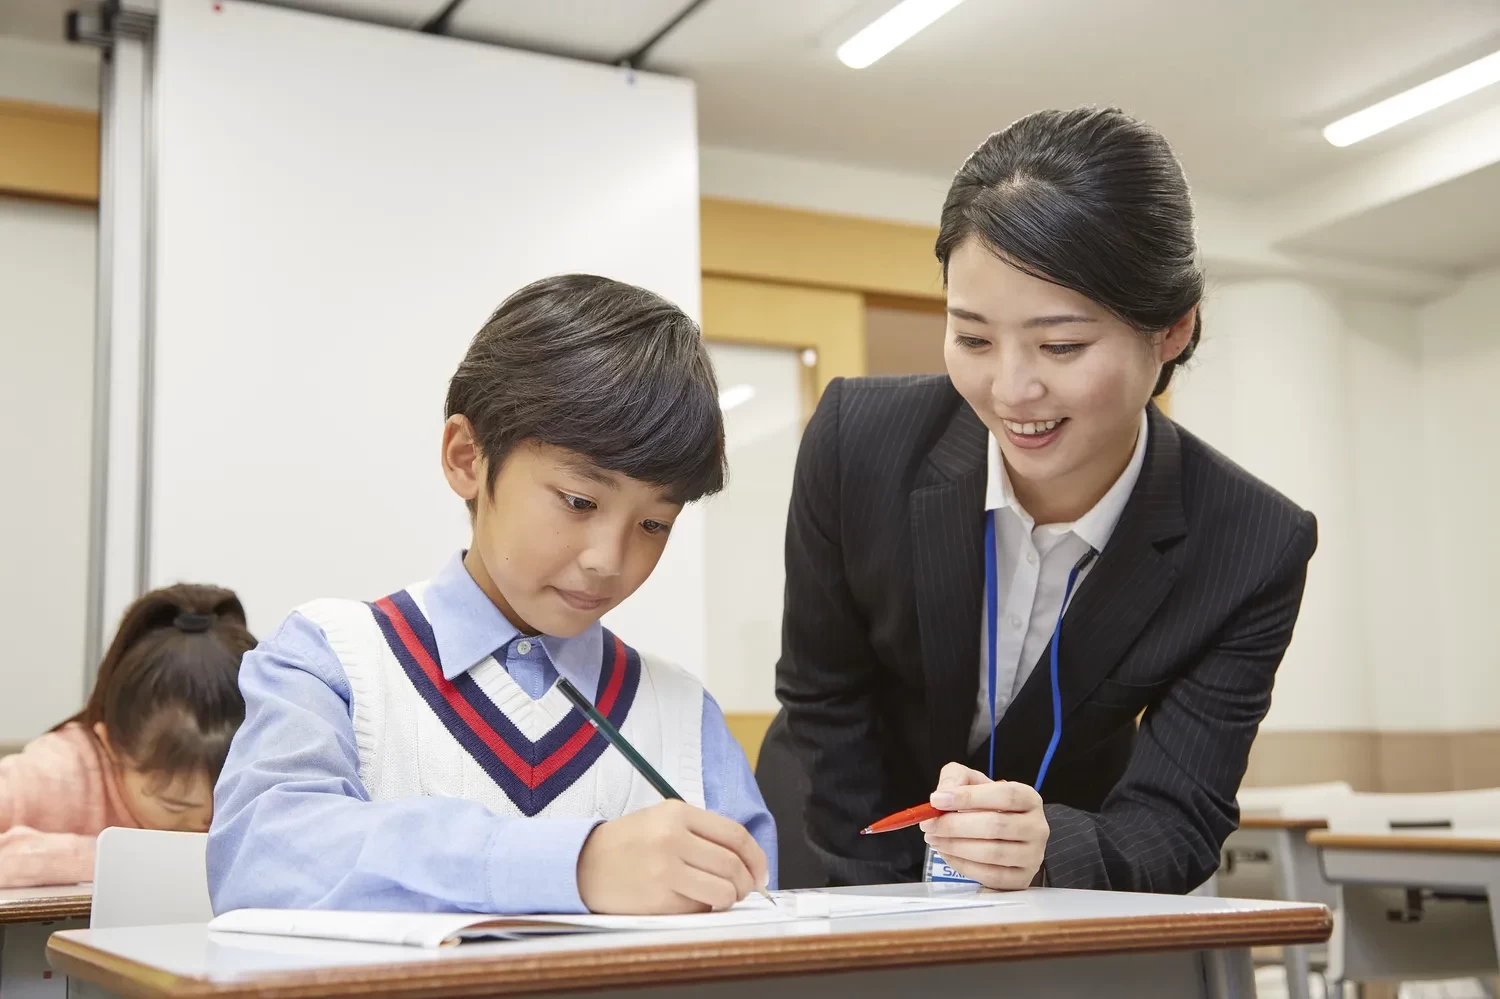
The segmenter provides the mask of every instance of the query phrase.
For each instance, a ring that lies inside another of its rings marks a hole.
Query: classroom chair
[[[1317,864],[1317,853],[1306,844],[1306,829],[1295,820],[1326,819],[1333,802],[1354,794],[1351,786],[1343,781],[1310,784],[1241,788],[1237,797],[1242,819],[1287,820],[1286,827],[1265,822],[1254,828],[1239,828],[1226,840],[1218,882],[1219,894],[1228,897],[1257,898],[1313,902],[1334,906],[1337,900],[1334,888],[1326,883]],[[1284,965],[1288,999],[1310,999],[1310,976],[1324,977],[1327,961],[1326,949],[1322,947],[1283,947],[1279,962],[1273,958],[1264,963]]]
[[[90,929],[183,923],[206,923],[213,918],[206,874],[206,834],[120,828],[106,828],[98,837]]]
[[[1355,792],[1347,781],[1326,782],[1294,785],[1242,787],[1236,796],[1242,817],[1273,817],[1286,818],[1327,817],[1327,799],[1347,797]]]
[[[1433,891],[1422,885],[1403,883],[1401,869],[1395,867],[1390,886],[1350,884],[1338,885],[1333,934],[1329,942],[1328,978],[1331,983],[1379,981],[1417,981],[1494,975],[1496,967],[1496,948],[1490,920],[1492,904],[1481,889]],[[1406,830],[1500,830],[1500,788],[1456,792],[1355,794],[1335,802],[1327,817],[1330,833],[1383,833]],[[1474,982],[1487,995],[1495,995],[1488,981],[1480,978]]]
[[[1327,816],[1330,832],[1381,832],[1403,829],[1500,829],[1500,787],[1474,790],[1421,793],[1360,793],[1350,795],[1334,803]]]
[[[1304,831],[1299,829],[1263,828],[1238,829],[1226,840],[1218,879],[1221,896],[1333,903],[1333,890],[1322,881],[1314,852],[1306,847]],[[1339,781],[1313,784],[1241,788],[1237,798],[1242,820],[1326,820],[1333,801],[1345,799],[1354,793],[1348,782]]]

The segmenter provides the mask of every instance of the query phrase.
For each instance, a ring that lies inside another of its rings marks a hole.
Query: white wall
[[[1370,727],[1384,731],[1432,731],[1447,728],[1446,691],[1451,680],[1436,665],[1432,614],[1445,582],[1434,575],[1425,513],[1425,470],[1431,457],[1424,446],[1424,416],[1414,411],[1420,405],[1424,378],[1421,334],[1416,307],[1398,303],[1347,299],[1343,303],[1348,386],[1346,415],[1354,473],[1354,508],[1358,540],[1350,566],[1356,580],[1357,630],[1351,646],[1365,665],[1362,675],[1369,688]]]
[[[732,393],[744,400],[727,408],[725,415],[729,478],[725,490],[706,503],[707,625],[710,652],[705,679],[708,687],[726,712],[774,713],[779,707],[774,694],[775,665],[779,657],[783,604],[785,527],[804,412],[804,372],[798,350],[712,343],[710,348],[722,393]],[[747,388],[755,394],[743,399]]]
[[[37,735],[76,710],[81,702],[86,608],[93,354],[95,218],[92,210],[0,197],[0,432],[0,564],[0,634],[7,636],[0,666],[0,743],[16,743]]]
[[[1173,396],[1174,413],[1184,424],[1319,515],[1320,541],[1296,635],[1279,676],[1267,730],[1370,729],[1395,732],[1490,730],[1500,725],[1500,656],[1493,641],[1494,598],[1500,591],[1500,525],[1493,498],[1500,489],[1500,449],[1493,440],[1500,412],[1500,268],[1472,277],[1454,294],[1421,307],[1337,295],[1304,283],[1235,282],[1217,288],[1207,304],[1204,348]]]
[[[935,226],[952,176],[927,176],[720,147],[699,147],[700,193],[706,196],[929,226]]]
[[[1319,549],[1310,568],[1306,594],[1295,637],[1278,675],[1275,699],[1266,727],[1289,729],[1356,729],[1368,726],[1372,713],[1363,657],[1358,650],[1360,577],[1355,559],[1362,543],[1354,509],[1356,469],[1352,454],[1347,342],[1351,334],[1334,295],[1304,283],[1276,279],[1218,285],[1205,303],[1204,340],[1191,369],[1173,387],[1172,414],[1188,428],[1319,517]]]
[[[254,630],[265,632],[303,600],[332,595],[370,599],[431,575],[470,536],[464,507],[443,481],[437,459],[446,384],[473,335],[500,300],[532,279],[567,271],[592,271],[652,288],[697,316],[700,294],[695,97],[688,81],[225,0],[169,0],[157,26],[158,193],[150,548],[152,586],[183,579],[217,582],[240,591]],[[645,587],[606,621],[628,641],[698,672],[705,662],[703,538],[700,513],[680,517],[664,560]],[[276,71],[267,73],[266,52],[276,52]]]
[[[1417,514],[1426,520],[1432,557],[1429,640],[1416,670],[1436,660],[1449,680],[1444,694],[1446,714],[1454,729],[1493,729],[1500,725],[1500,645],[1495,639],[1500,582],[1500,363],[1500,267],[1474,275],[1456,293],[1422,308],[1420,316],[1425,374],[1424,393],[1410,402],[1420,407],[1421,451],[1427,456],[1426,471],[1418,484],[1424,501]]]
[[[99,107],[99,50],[89,46],[39,42],[0,35],[0,98],[93,110]]]
[[[0,454],[0,553],[0,629],[8,638],[0,668],[0,744],[14,744],[35,736],[79,708],[83,694],[94,323],[96,212],[92,209],[0,197]],[[83,108],[98,106],[98,53],[93,49],[0,38],[0,98]]]

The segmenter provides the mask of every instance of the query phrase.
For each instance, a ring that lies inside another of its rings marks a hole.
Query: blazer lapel
[[[1079,587],[1064,617],[1059,644],[1059,684],[1065,718],[1114,669],[1170,591],[1178,571],[1172,544],[1187,533],[1181,498],[1181,441],[1175,427],[1152,403],[1148,411],[1149,425],[1147,451],[1140,477],[1104,551]],[[1038,663],[997,727],[997,747],[1008,747],[1028,760],[1034,752],[1039,759],[1052,728],[1050,665],[1050,650],[1044,650]],[[1016,779],[1030,780],[1034,775],[1015,774]]]
[[[920,472],[910,498],[914,586],[930,728],[929,739],[931,776],[948,761],[963,759],[977,695],[983,576],[984,504],[988,432],[969,406],[962,403]]]

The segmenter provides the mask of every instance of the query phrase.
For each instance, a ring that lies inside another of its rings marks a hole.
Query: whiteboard
[[[691,82],[229,0],[163,0],[158,26],[156,254],[150,407],[148,567],[152,586],[181,580],[214,582],[238,590],[261,637],[297,604],[320,595],[372,599],[433,574],[468,538],[467,512],[441,476],[439,449],[446,381],[484,319],[507,294],[537,277],[568,271],[595,272],[648,287],[700,316],[695,100]],[[654,578],[605,622],[631,642],[701,674],[705,651],[702,513],[682,516]]]

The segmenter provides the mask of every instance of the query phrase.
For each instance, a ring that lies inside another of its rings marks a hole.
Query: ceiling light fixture
[[[1500,52],[1496,52],[1396,95],[1336,121],[1324,128],[1323,135],[1333,146],[1344,147],[1379,133],[1500,81]]]
[[[837,50],[837,58],[847,66],[854,69],[867,68],[958,5],[963,0],[903,0],[842,44]]]

